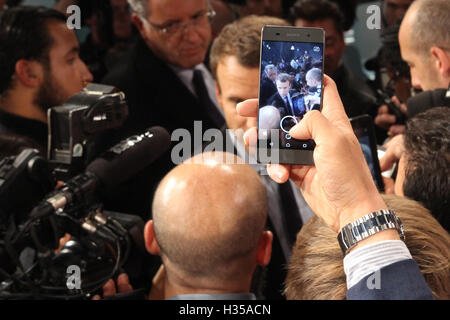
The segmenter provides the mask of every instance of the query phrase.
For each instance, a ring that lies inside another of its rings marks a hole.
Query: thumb
[[[290,134],[293,138],[303,140],[314,139],[317,145],[320,145],[324,137],[329,137],[334,135],[333,129],[331,124],[327,118],[323,114],[316,110],[308,112],[302,120],[290,130]]]
[[[393,96],[392,99],[393,102],[399,107],[401,111],[407,115],[407,109],[406,105],[401,103],[399,99],[395,96]]]

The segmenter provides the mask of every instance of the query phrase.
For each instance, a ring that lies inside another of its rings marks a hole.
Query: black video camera
[[[103,211],[100,199],[91,195],[79,199],[69,206],[57,210],[48,216],[32,217],[29,212],[39,206],[47,195],[55,192],[56,180],[67,181],[74,188],[78,187],[76,177],[104,150],[96,149],[97,137],[108,130],[122,125],[128,114],[128,109],[125,99],[125,95],[114,87],[95,84],[90,84],[86,89],[73,97],[61,106],[51,108],[48,112],[49,128],[48,159],[44,159],[36,149],[25,149],[19,155],[5,158],[0,161],[0,299],[30,298],[83,299],[88,294],[96,291],[126,263],[128,255],[134,250],[143,251],[143,222],[140,217],[118,213]],[[72,290],[66,284],[70,275],[65,272],[68,265],[77,265],[81,270],[81,286]],[[59,245],[59,240],[67,232],[73,237],[59,252],[55,252]]]
[[[128,107],[125,98],[125,94],[117,89],[111,86],[96,84],[89,84],[83,91],[69,99],[65,104],[48,109],[49,136],[48,151],[48,159],[52,167],[56,178],[63,181],[83,171],[86,166],[90,162],[98,155],[100,148],[97,144],[97,135],[111,129],[120,127],[128,116]]]

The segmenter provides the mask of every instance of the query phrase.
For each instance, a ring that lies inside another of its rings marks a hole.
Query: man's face
[[[259,72],[259,68],[248,68],[244,67],[240,64],[235,56],[228,56],[220,60],[217,67],[217,78],[216,89],[219,106],[223,109],[225,116],[228,128],[236,130],[237,129],[241,129],[245,131],[256,126],[256,119],[241,116],[237,114],[236,108],[236,104],[245,100],[254,98],[258,96]]]
[[[401,51],[402,59],[407,62],[410,68],[411,82],[412,87],[416,89],[427,90],[432,90],[447,86],[440,84],[439,75],[439,71],[431,59],[431,54],[425,55],[419,52],[413,47],[410,35],[411,30],[409,20],[405,18],[404,22],[401,25],[399,33],[399,42]]]
[[[295,22],[295,26],[302,27],[312,27],[323,28],[325,31],[326,38],[324,58],[324,63],[325,73],[331,76],[336,72],[339,66],[342,56],[344,53],[346,48],[343,34],[338,32],[332,19],[328,19],[313,21],[308,21],[301,19],[297,19]]]
[[[110,0],[110,2],[113,14],[113,29],[115,37],[119,39],[127,39],[131,36],[132,32],[131,23],[131,16],[129,10],[128,4],[126,0]]]
[[[321,83],[319,82],[312,77],[306,77],[306,81],[308,86],[313,88],[318,86]]]
[[[277,71],[274,69],[269,69],[267,73],[268,73],[268,77],[271,81],[275,82],[276,80],[277,75]]]
[[[208,18],[204,15],[208,10],[207,0],[148,0],[150,14],[147,20],[152,24],[162,28],[178,23],[186,24],[184,29],[174,34],[164,34],[158,31],[146,21],[141,26],[137,25],[142,36],[151,50],[161,59],[170,64],[183,68],[192,68],[196,65],[204,61],[211,39],[211,27]]]
[[[289,81],[282,82],[278,80],[277,79],[276,84],[278,92],[282,98],[286,97],[288,95],[290,88],[291,90],[291,85]]]
[[[414,0],[385,0],[383,9],[385,18],[388,25],[393,25],[397,23],[404,15],[408,9],[411,4]]]
[[[43,68],[43,79],[36,95],[36,103],[45,110],[51,107],[63,104],[71,97],[82,90],[87,84],[93,80],[92,75],[84,63],[79,57],[79,45],[76,37],[73,31],[69,30],[65,24],[60,22],[48,22],[49,31],[54,43],[50,49],[49,54],[49,66]]]

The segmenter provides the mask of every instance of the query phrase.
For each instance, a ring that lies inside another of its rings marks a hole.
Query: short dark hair
[[[16,62],[22,59],[33,60],[40,62],[47,66],[49,65],[49,52],[53,42],[46,22],[51,19],[66,23],[66,16],[60,12],[53,9],[49,9],[44,7],[28,7],[25,6],[9,9],[0,13],[0,96],[12,87],[12,77],[15,71]]]
[[[449,109],[446,107],[438,107],[426,111],[415,116],[407,122],[404,140],[407,163],[403,188],[404,195],[410,198],[420,202],[425,206],[448,232],[450,228],[450,126]]]
[[[303,19],[310,22],[320,20],[326,19],[330,19],[334,22],[336,29],[339,33],[344,33],[344,24],[345,18],[343,14],[338,5],[332,2],[325,0],[299,0],[290,8],[290,19],[294,24],[296,19]]]
[[[285,82],[289,82],[291,85],[291,76],[289,74],[285,73],[281,73],[277,75],[277,77],[276,81],[284,83]]]

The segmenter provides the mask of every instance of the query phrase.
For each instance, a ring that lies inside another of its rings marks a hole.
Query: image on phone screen
[[[313,140],[298,140],[291,137],[289,131],[293,126],[300,122],[308,111],[321,109],[322,102],[323,74],[323,43],[317,42],[268,41],[263,38],[261,46],[261,64],[258,124],[258,139],[259,147],[270,149],[278,148],[282,152],[286,150],[314,150],[315,144]]]

